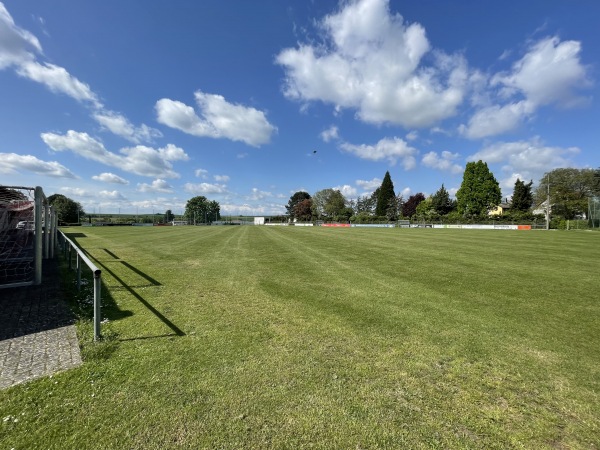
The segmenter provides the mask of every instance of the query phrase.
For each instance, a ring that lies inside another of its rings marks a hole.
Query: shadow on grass
[[[109,268],[107,263],[104,263],[95,258],[94,258],[95,262],[100,266],[102,270],[108,273],[124,288],[167,326],[174,332],[164,336],[157,336],[155,337],[176,336],[185,336],[185,333],[159,311],[133,289],[133,286],[129,285],[112,270]],[[127,262],[119,259],[118,256],[107,249],[102,249],[116,260],[109,263],[118,262],[126,267],[149,282],[151,286],[161,286],[161,283]],[[88,256],[93,257],[88,254]]]

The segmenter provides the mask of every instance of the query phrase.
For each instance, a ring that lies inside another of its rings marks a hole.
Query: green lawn
[[[0,392],[0,418],[19,417],[0,422],[0,448],[28,449],[33,448],[337,448],[360,449],[383,448],[599,448],[600,440],[600,232],[379,229],[346,229],[234,226],[229,227],[79,228],[66,229],[103,269],[105,307],[104,342],[94,343],[89,318],[78,324],[84,361],[83,367]],[[77,300],[85,310],[88,292]]]

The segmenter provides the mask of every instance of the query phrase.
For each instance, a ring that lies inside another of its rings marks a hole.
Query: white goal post
[[[40,284],[42,280],[42,260],[54,257],[57,221],[56,215],[52,210],[41,187],[5,186],[0,185],[0,288],[25,286],[35,284]]]

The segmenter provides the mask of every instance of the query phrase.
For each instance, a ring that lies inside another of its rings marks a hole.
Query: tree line
[[[433,195],[425,196],[421,191],[405,199],[401,194],[396,194],[390,174],[387,170],[381,184],[372,194],[348,200],[339,190],[329,188],[317,191],[312,196],[304,191],[298,191],[291,196],[286,206],[287,215],[278,217],[282,220],[313,221],[317,220],[362,223],[393,221],[405,219],[423,221],[442,221],[451,222],[487,220],[489,212],[503,203],[499,184],[485,161],[467,162],[461,185],[453,199],[443,184]],[[552,218],[556,220],[571,220],[586,216],[589,197],[600,196],[600,169],[557,168],[544,174],[534,191],[533,181],[516,180],[511,201],[506,203],[507,210],[501,217],[506,220],[532,221],[539,217],[534,214],[536,207],[545,208],[545,201],[550,197],[550,207]],[[183,217],[190,223],[210,223],[221,219],[219,202],[200,196],[196,196],[187,201]],[[49,202],[57,212],[59,223],[64,224],[77,223],[88,217],[80,204],[61,194],[55,194],[48,197]],[[165,223],[174,220],[172,210],[167,210],[163,217]]]
[[[380,186],[371,194],[352,199],[346,199],[341,191],[329,188],[318,191],[312,195],[304,191],[298,191],[291,196],[286,206],[287,215],[280,218],[284,220],[309,221],[317,220],[362,223],[403,220],[462,222],[489,220],[489,213],[499,206],[503,205],[503,214],[495,219],[522,221],[532,221],[544,217],[533,212],[547,200],[549,186],[552,218],[569,220],[586,215],[589,196],[600,196],[600,170],[565,168],[555,169],[543,175],[534,191],[533,181],[516,180],[511,200],[503,201],[499,184],[486,163],[480,160],[467,163],[461,185],[454,200],[443,184],[435,193],[427,197],[421,191],[405,199],[396,193],[388,170]]]

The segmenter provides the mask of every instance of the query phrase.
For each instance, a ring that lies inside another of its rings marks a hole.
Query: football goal
[[[56,215],[52,212],[41,187],[0,186],[0,288],[22,286],[41,283],[42,275],[42,260],[54,256],[54,248],[56,240]]]
[[[590,227],[595,228],[600,228],[600,197],[590,197],[588,201],[588,216],[590,223]]]

